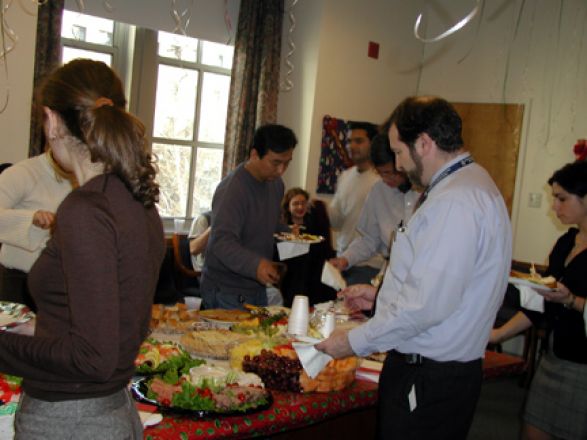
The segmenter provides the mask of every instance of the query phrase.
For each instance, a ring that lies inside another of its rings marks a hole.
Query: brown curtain
[[[36,93],[39,85],[42,79],[59,65],[61,61],[61,43],[60,39],[61,31],[62,17],[64,6],[64,0],[50,0],[38,6],[38,12],[36,40],[32,107],[31,114],[29,157],[37,155],[43,152],[45,140],[43,130],[43,120],[42,113],[38,107]]]
[[[279,76],[284,0],[242,0],[240,5],[239,20],[235,43],[235,48],[228,108],[223,167],[223,176],[248,157],[248,150],[252,141],[255,130],[259,125],[276,121],[279,86]]]

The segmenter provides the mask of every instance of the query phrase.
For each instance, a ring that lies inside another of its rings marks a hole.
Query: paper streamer
[[[483,4],[484,0],[476,0],[476,5],[470,13],[450,28],[444,32],[437,36],[432,38],[425,38],[421,36],[419,30],[422,19],[423,13],[419,14],[416,20],[414,27],[414,34],[417,39],[425,43],[432,43],[437,42],[451,35],[461,29],[469,23],[477,14],[481,8]]]
[[[228,9],[228,0],[224,0],[224,20],[228,35],[228,39],[226,44],[229,45],[231,44],[233,35],[232,30],[232,22]]]
[[[184,10],[180,13],[178,9],[176,0],[172,0],[171,10],[170,13],[172,17],[176,24],[173,30],[173,33],[180,33],[187,36],[187,29],[189,25],[191,18],[191,12],[193,5],[193,0],[191,2],[190,6]]]
[[[292,90],[294,86],[293,82],[291,79],[291,75],[294,69],[294,65],[291,58],[296,49],[295,43],[294,43],[292,35],[296,25],[295,17],[293,12],[294,8],[298,1],[299,0],[293,0],[291,4],[289,9],[288,16],[290,26],[288,30],[288,39],[287,39],[289,50],[285,58],[285,64],[287,68],[281,87],[281,91],[287,92]]]

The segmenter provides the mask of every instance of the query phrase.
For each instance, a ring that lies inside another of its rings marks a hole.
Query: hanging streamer
[[[293,12],[294,8],[298,1],[299,0],[293,0],[289,9],[288,16],[290,26],[288,30],[288,37],[287,42],[289,49],[284,62],[287,67],[287,71],[286,71],[281,87],[281,91],[288,92],[292,90],[294,86],[291,76],[293,72],[294,68],[294,64],[291,60],[292,56],[296,49],[292,34],[295,29],[296,23],[295,17]]]
[[[106,11],[110,13],[114,11],[114,8],[108,0],[103,0],[103,6]]]
[[[2,40],[1,43],[2,45],[0,55],[0,62],[4,62],[4,74],[6,82],[6,88],[4,100],[0,109],[0,113],[3,113],[7,108],[10,96],[10,90],[8,83],[9,76],[7,54],[15,48],[17,41],[17,37],[16,35],[9,25],[6,18],[6,13],[10,7],[12,0],[5,2],[4,0],[0,0],[0,35]],[[8,38],[9,42],[6,42]]]
[[[229,45],[231,44],[233,35],[232,30],[232,22],[228,9],[228,0],[224,0],[224,20],[228,35],[228,39],[226,44]]]
[[[178,9],[176,0],[172,0],[171,10],[170,13],[172,17],[176,24],[173,30],[173,33],[180,33],[187,37],[187,31],[191,18],[191,12],[193,5],[193,0],[191,1],[191,5],[180,13]]]
[[[422,19],[423,14],[419,14],[416,20],[414,27],[414,34],[417,39],[425,43],[432,43],[437,42],[443,39],[456,32],[465,26],[474,18],[481,8],[483,4],[484,0],[476,0],[476,5],[473,9],[469,14],[459,21],[453,26],[444,32],[437,36],[432,38],[424,38],[420,36],[419,30]]]

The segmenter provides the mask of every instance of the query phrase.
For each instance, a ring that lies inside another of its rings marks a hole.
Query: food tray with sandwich
[[[322,242],[325,238],[322,236],[311,234],[306,233],[302,233],[296,234],[292,232],[283,232],[274,234],[274,237],[279,241],[294,243],[303,244],[314,244]]]
[[[534,270],[531,270],[530,273],[526,273],[514,270],[510,270],[509,282],[515,285],[529,287],[536,291],[537,293],[542,294],[555,291],[557,287],[557,280],[551,276],[543,277]]]
[[[133,379],[132,388],[134,397],[139,401],[155,405],[163,412],[186,413],[198,418],[245,414],[270,407],[272,401],[271,390],[285,391],[297,393],[327,392],[341,390],[347,387],[355,380],[359,359],[355,357],[339,360],[331,360],[319,374],[312,378],[305,372],[292,344],[296,339],[287,334],[288,309],[282,307],[250,308],[245,311],[209,311],[194,316],[202,321],[204,316],[215,320],[221,319],[232,323],[229,328],[189,328],[182,333],[177,342],[159,341],[150,338],[145,341],[135,362],[138,375]],[[310,326],[309,335],[320,337],[318,330]]]

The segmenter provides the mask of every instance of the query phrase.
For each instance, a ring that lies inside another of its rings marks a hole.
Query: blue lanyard
[[[474,163],[474,159],[469,155],[447,168],[432,181],[426,188],[418,200],[414,212],[416,210],[423,204],[431,190],[441,181],[450,175],[462,168],[472,163]]]

